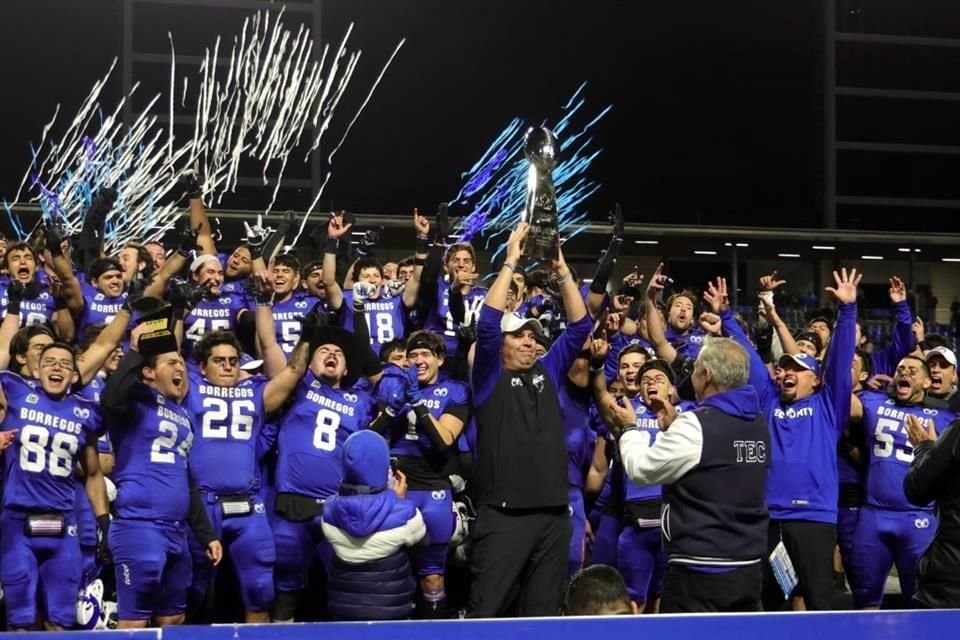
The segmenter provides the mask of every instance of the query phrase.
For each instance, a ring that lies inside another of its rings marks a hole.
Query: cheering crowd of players
[[[482,518],[469,534],[476,508],[523,510],[476,492],[475,475],[488,487],[523,475],[518,469],[541,452],[513,446],[509,426],[478,434],[477,413],[492,415],[491,357],[509,370],[543,358],[559,403],[567,460],[566,483],[571,530],[566,565],[544,575],[571,577],[590,563],[617,568],[636,611],[657,612],[668,562],[661,530],[662,489],[633,483],[615,443],[625,424],[636,424],[654,446],[668,415],[692,410],[696,403],[690,382],[699,351],[711,336],[731,337],[750,355],[749,380],[771,429],[766,488],[769,551],[783,541],[800,583],[787,597],[768,569],[762,598],[766,609],[831,609],[838,554],[857,607],[878,608],[893,564],[907,597],[917,592],[917,565],[938,527],[930,491],[903,491],[915,444],[935,439],[957,416],[957,357],[940,335],[917,336],[903,283],[892,276],[888,293],[895,317],[890,345],[867,354],[856,312],[856,274],[838,275],[836,319],[821,312],[796,334],[778,315],[772,292],[782,283],[772,275],[761,280],[761,313],[752,327],[732,313],[723,278],[710,282],[702,296],[682,290],[662,299],[671,279],[659,268],[643,287],[640,274],[609,283],[622,239],[622,220],[588,285],[579,283],[560,253],[533,271],[508,261],[513,280],[504,292],[482,288],[474,249],[467,243],[444,245],[450,231],[443,211],[432,221],[414,211],[415,255],[407,262],[383,264],[372,256],[377,234],[368,232],[353,255],[349,213],[331,217],[312,238],[323,258],[303,265],[279,236],[254,227],[233,254],[219,254],[195,178],[186,184],[189,203],[175,246],[129,244],[113,257],[102,256],[96,222],[112,204],[109,193],[96,198],[81,235],[66,239],[54,222],[29,241],[6,245],[3,263],[0,375],[4,461],[0,574],[9,629],[106,625],[102,591],[115,592],[120,628],[210,622],[225,609],[247,622],[335,619],[441,618],[472,607],[496,616],[525,612],[531,599],[556,614],[566,578],[543,585],[525,582],[524,557],[505,584],[494,585],[487,568],[498,564]],[[502,591],[491,610],[468,606],[471,583]],[[500,328],[477,324],[485,306],[504,313]],[[568,326],[587,336],[571,348],[561,340]],[[949,604],[921,591],[917,600],[928,607]],[[523,233],[514,232],[507,256],[521,252]],[[579,289],[576,305],[563,293],[571,280]],[[504,455],[477,457],[484,445]]]

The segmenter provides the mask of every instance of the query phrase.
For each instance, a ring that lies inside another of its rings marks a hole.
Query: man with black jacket
[[[470,607],[471,617],[493,617],[502,613],[515,583],[522,577],[519,611],[524,616],[546,616],[558,614],[567,570],[567,557],[571,534],[567,489],[567,459],[556,382],[563,380],[593,327],[573,278],[558,247],[553,264],[567,315],[568,327],[540,361],[535,356],[535,336],[543,330],[537,320],[504,313],[507,295],[529,226],[522,222],[509,237],[504,263],[479,312],[472,380],[478,435],[475,481],[479,510],[472,536],[474,540]]]
[[[960,608],[960,505],[960,475],[956,472],[960,464],[960,431],[955,420],[938,438],[932,419],[923,422],[913,415],[906,418],[907,433],[914,452],[914,457],[903,483],[906,498],[917,505],[936,500],[938,521],[934,539],[920,559],[917,568],[917,589],[912,598],[922,606],[929,608]]]
[[[699,408],[678,415],[667,399],[654,399],[647,402],[665,431],[655,440],[637,426],[636,414],[628,399],[622,406],[615,399],[609,402],[609,410],[624,425],[619,447],[624,468],[631,481],[642,485],[663,484],[662,528],[669,559],[661,608],[664,613],[688,612],[759,611],[768,517],[764,494],[771,436],[754,388],[747,386],[749,360],[744,349],[731,339],[708,338],[698,356],[691,378]]]

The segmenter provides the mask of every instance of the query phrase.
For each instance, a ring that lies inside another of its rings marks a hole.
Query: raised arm
[[[500,350],[502,343],[501,321],[507,302],[507,296],[514,271],[522,255],[523,245],[530,226],[520,222],[508,238],[504,263],[495,281],[488,291],[477,320],[477,338],[471,371],[475,405],[482,404],[493,390],[501,369]]]
[[[62,248],[63,238],[59,228],[55,225],[46,225],[44,229],[44,236],[47,250],[51,253],[53,269],[60,280],[60,288],[59,295],[66,303],[66,307],[72,315],[77,316],[83,311],[84,301],[80,284],[76,277],[70,261],[64,254]]]
[[[351,230],[353,224],[344,224],[342,216],[332,216],[328,224],[327,240],[324,248],[322,278],[326,291],[326,299],[328,307],[334,311],[339,311],[343,304],[343,291],[336,279],[337,250],[341,238]]]
[[[209,221],[202,199],[202,178],[196,170],[187,170],[180,179],[185,190],[185,194],[189,201],[189,218],[191,227],[199,230],[196,242],[201,254],[217,254],[216,248],[212,234],[212,227]]]
[[[652,276],[647,286],[645,300],[647,328],[648,337],[658,357],[669,363],[673,363],[677,356],[677,352],[667,339],[665,333],[666,327],[656,303],[657,298],[665,287],[672,280],[662,273],[663,267],[661,262]]]
[[[594,318],[598,318],[604,307],[609,279],[616,264],[616,260],[619,255],[624,235],[624,220],[620,205],[616,203],[614,212],[610,215],[613,228],[613,233],[609,245],[602,255],[590,285],[586,301],[587,312]]]
[[[566,328],[555,341],[542,360],[544,367],[555,381],[563,380],[593,330],[594,321],[587,313],[584,301],[563,256],[562,250],[558,245],[557,254],[552,263],[564,304],[567,320]]]
[[[728,299],[726,278],[717,278],[716,286],[710,282],[704,296],[710,296],[721,301],[719,316],[720,316],[723,336],[732,338],[745,349],[750,359],[748,384],[754,387],[763,405],[772,392],[775,385],[771,378],[764,362],[736,319],[728,304],[721,303]]]
[[[312,352],[310,343],[301,339],[295,348],[286,366],[278,373],[270,378],[264,389],[264,410],[269,413],[275,411],[281,407],[295,389],[306,371]],[[302,330],[304,334],[312,333],[306,326]],[[258,311],[262,308],[258,306]]]
[[[823,376],[823,386],[833,405],[838,411],[838,426],[841,430],[846,426],[847,418],[846,411],[849,407],[849,399],[852,393],[853,384],[850,369],[854,357],[856,345],[856,313],[857,287],[862,277],[854,268],[848,273],[844,267],[840,273],[833,271],[836,287],[827,287],[826,291],[834,296],[838,303],[838,315],[837,322],[826,357]]]
[[[417,302],[423,265],[427,257],[430,226],[429,220],[415,209],[413,216],[413,222],[416,233],[415,266],[412,276],[405,286],[402,295],[403,305],[408,309],[413,309]]]
[[[127,331],[128,326],[131,319],[131,312],[127,305],[124,305],[100,333],[95,341],[81,354],[77,358],[77,369],[82,384],[88,384],[96,375],[120,344]]]
[[[913,328],[913,317],[906,299],[906,287],[899,277],[893,275],[889,281],[889,298],[896,315],[893,329],[891,343],[881,350],[876,350],[871,354],[872,362],[872,371],[874,375],[879,374],[891,375],[895,370],[899,361],[913,350],[916,344]]]

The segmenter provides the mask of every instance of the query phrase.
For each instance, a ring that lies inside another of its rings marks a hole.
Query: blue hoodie
[[[344,481],[338,495],[326,502],[322,519],[323,533],[333,548],[334,558],[329,572],[328,605],[332,617],[342,620],[383,620],[408,618],[414,605],[415,588],[407,548],[418,543],[427,532],[421,515],[410,500],[398,497],[388,486],[389,468],[389,449],[384,439],[373,431],[365,430],[352,434],[346,441],[343,448]]]
[[[730,416],[745,420],[754,420],[760,412],[760,401],[755,389],[748,385],[728,391],[714,394],[701,401],[699,406],[713,407]]]
[[[855,349],[856,304],[839,304],[837,323],[827,354],[820,388],[809,396],[791,403],[781,402],[779,385],[770,378],[765,365],[728,309],[721,317],[723,331],[745,348],[750,358],[749,384],[755,388],[771,430],[770,468],[767,479],[766,496],[771,520],[804,520],[836,524],[838,495],[837,444],[849,417],[852,382],[850,371]]]

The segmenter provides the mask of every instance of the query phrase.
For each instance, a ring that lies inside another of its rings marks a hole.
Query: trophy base
[[[524,253],[529,257],[536,260],[550,259],[551,260],[558,257],[559,234],[555,227],[535,227],[531,226],[524,249]]]

